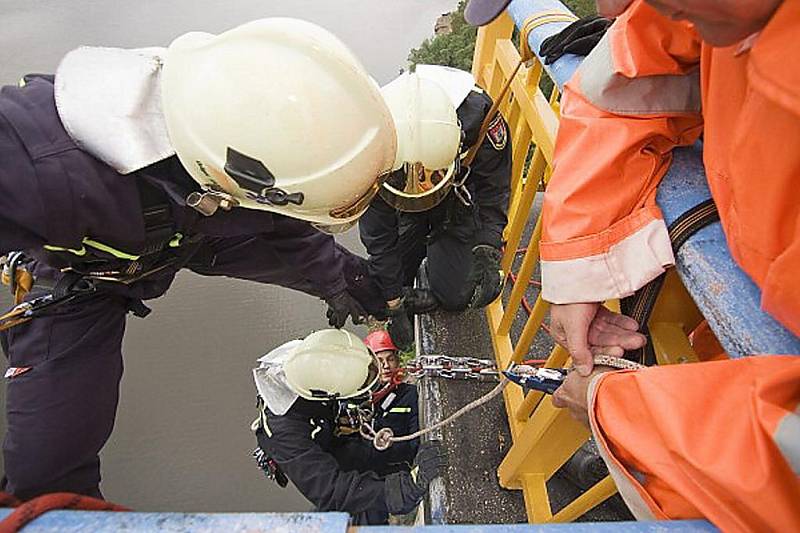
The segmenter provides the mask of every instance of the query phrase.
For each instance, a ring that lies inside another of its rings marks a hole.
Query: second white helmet
[[[367,393],[377,381],[379,372],[379,364],[375,356],[357,336],[345,330],[335,329],[327,329],[311,333],[296,346],[283,364],[283,368],[288,386],[297,394],[305,399],[322,401],[355,397]]]
[[[164,62],[162,82],[162,102],[171,142],[184,167],[204,188],[228,195],[234,205],[276,212],[323,225],[349,224],[363,213],[394,161],[396,141],[391,117],[377,86],[346,46],[329,32],[309,22],[294,19],[276,18],[253,21],[218,35],[196,32],[183,35],[170,44]]]
[[[454,104],[444,89],[434,81],[415,73],[405,73],[380,89],[392,114],[397,136],[397,152],[393,166],[394,172],[381,191],[381,196],[392,206],[403,211],[421,211],[433,207],[445,197],[451,186],[455,174],[458,170],[457,160],[461,141],[461,129]]]

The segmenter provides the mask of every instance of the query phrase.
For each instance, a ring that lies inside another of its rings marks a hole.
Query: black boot
[[[418,288],[404,287],[403,291],[404,295],[404,304],[409,313],[414,314],[424,314],[437,310],[440,306],[439,302],[429,289],[422,289]]]

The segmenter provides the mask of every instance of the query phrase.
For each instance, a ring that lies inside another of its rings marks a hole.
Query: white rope
[[[377,432],[370,426],[366,424],[362,425],[361,430],[361,435],[365,438],[372,441],[375,448],[382,451],[388,448],[395,442],[409,441],[429,433],[450,423],[468,412],[477,408],[486,403],[496,396],[501,393],[509,381],[507,378],[503,377],[500,382],[489,392],[464,406],[443,420],[431,426],[407,435],[399,436],[395,436],[390,428],[383,428]]]

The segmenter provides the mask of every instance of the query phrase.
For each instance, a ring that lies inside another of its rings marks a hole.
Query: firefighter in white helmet
[[[406,349],[414,339],[408,315],[418,312],[426,312],[439,307],[451,311],[485,307],[500,294],[503,278],[499,262],[502,233],[507,221],[511,165],[511,147],[507,125],[499,113],[491,113],[492,101],[468,73],[450,67],[418,65],[415,72],[403,74],[381,89],[393,117],[397,134],[397,151],[391,175],[359,223],[361,239],[369,254],[370,273],[380,288],[390,316],[389,332],[399,347]],[[426,268],[431,291],[411,288],[421,262],[427,257]]]
[[[148,314],[142,301],[162,295],[183,266],[203,275],[232,277],[291,287],[327,301],[330,324],[340,328],[349,316],[357,322],[380,297],[369,292],[364,260],[351,254],[312,226],[334,229],[352,224],[368,205],[395,160],[396,142],[392,119],[377,86],[346,47],[326,30],[302,20],[265,18],[216,35],[192,32],[176,39],[168,48],[125,49],[81,47],[65,55],[54,76],[31,75],[19,86],[0,90],[0,192],[7,201],[0,219],[0,254],[25,249],[25,256],[15,254],[11,273],[16,296],[28,302],[0,321],[0,340],[9,359],[4,489],[23,499],[56,490],[100,496],[99,452],[112,432],[122,369],[121,347],[126,313]],[[224,327],[222,307],[209,326]]]
[[[364,406],[355,411],[367,412],[371,409],[370,391],[379,379],[380,366],[374,353],[356,336],[346,330],[320,330],[300,340],[291,341],[276,348],[259,360],[260,364],[253,372],[259,398],[258,418],[252,424],[259,445],[254,453],[259,465],[270,478],[285,486],[287,477],[319,511],[342,511],[351,513],[356,524],[385,524],[389,514],[405,514],[413,510],[425,494],[431,480],[438,476],[444,466],[444,456],[438,443],[423,444],[414,458],[415,476],[404,470],[383,476],[377,474],[369,460],[368,442],[364,441],[364,460],[355,469],[350,463],[346,469],[337,457],[337,448],[345,442],[358,436],[341,437],[337,432],[338,419],[349,404]],[[361,423],[370,424],[369,419],[356,421],[356,430]],[[391,454],[391,449],[380,453]]]
[[[247,24],[217,36],[204,33],[190,33],[175,40],[166,53],[162,84],[164,115],[172,146],[189,174],[207,191],[217,194],[221,200],[248,208],[271,211],[309,221],[324,228],[350,225],[363,213],[392,165],[395,145],[391,117],[375,84],[356,59],[334,35],[308,22],[290,19],[264,19]]]

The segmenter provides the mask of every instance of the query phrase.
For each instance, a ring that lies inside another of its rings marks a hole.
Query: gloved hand
[[[348,317],[351,317],[353,324],[362,324],[366,316],[366,313],[361,305],[345,290],[330,297],[325,300],[328,306],[326,314],[329,322],[329,325],[338,329],[344,326]]]
[[[432,480],[442,474],[446,465],[446,456],[441,445],[438,441],[432,441],[421,445],[416,457],[411,472],[400,472],[391,474],[385,478],[385,492],[387,511],[392,514],[406,514],[410,512],[417,506],[424,496]]]
[[[387,329],[391,338],[394,342],[402,351],[406,351],[410,349],[414,341],[414,330],[403,299],[401,299],[400,304],[395,307],[386,309],[389,319]]]
[[[431,481],[442,474],[447,464],[445,451],[440,441],[436,440],[432,440],[421,444],[415,458],[411,473],[418,487],[426,491]]]
[[[404,304],[407,310],[412,314],[424,314],[432,312],[439,308],[439,302],[430,289],[425,289],[409,287],[404,287],[403,292]]]
[[[472,291],[469,306],[473,308],[483,308],[497,298],[502,291],[504,276],[500,266],[501,253],[496,247],[483,244],[475,246],[472,250],[473,256],[471,269],[468,278],[468,288]]]
[[[551,64],[567,53],[585,56],[595,47],[612,23],[612,19],[603,18],[596,15],[588,15],[572,23],[560,32],[547,38],[543,41],[539,51],[546,65]]]

